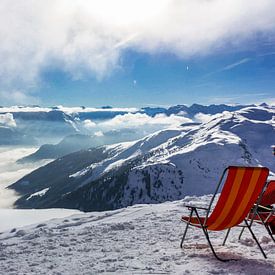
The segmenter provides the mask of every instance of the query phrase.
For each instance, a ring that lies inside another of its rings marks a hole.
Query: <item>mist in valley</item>
[[[33,162],[22,164],[17,163],[17,159],[18,160],[30,154],[34,153],[37,149],[37,147],[31,147],[9,146],[1,146],[0,149],[0,208],[12,208],[15,201],[19,198],[18,194],[14,191],[6,188],[6,187],[15,182],[25,175],[36,169],[42,165],[44,165],[49,162],[49,160],[45,160],[37,162]]]

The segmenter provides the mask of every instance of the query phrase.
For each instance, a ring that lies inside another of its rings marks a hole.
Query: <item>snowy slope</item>
[[[170,129],[157,132],[137,141],[106,146],[93,150],[80,152],[66,156],[28,175],[10,187],[24,195],[21,199],[16,202],[18,207],[60,207],[75,208],[87,211],[114,209],[138,203],[155,203],[180,199],[187,195],[200,195],[212,193],[224,168],[230,165],[257,165],[267,166],[274,173],[274,159],[271,148],[274,143],[275,129],[274,108],[262,106],[245,108],[235,112],[226,112],[215,115],[211,121],[198,125],[189,124],[176,129]],[[43,196],[27,197],[46,188],[50,188]]]
[[[241,228],[232,229],[226,246],[222,247],[221,245],[225,232],[211,232],[210,236],[217,251],[221,257],[238,260],[224,263],[216,260],[208,247],[202,232],[195,228],[190,227],[183,250],[179,246],[185,224],[180,222],[181,215],[187,214],[187,210],[182,205],[187,202],[201,200],[208,201],[210,197],[205,196],[201,198],[186,198],[182,201],[168,202],[156,205],[139,205],[106,212],[93,212],[50,221],[23,228],[19,228],[0,234],[0,274],[68,274],[72,275],[81,274],[213,274],[263,274],[267,275],[275,273],[275,245],[267,235],[263,227],[255,224],[254,229],[264,249],[269,258],[265,260],[247,231],[240,242],[237,238]]]

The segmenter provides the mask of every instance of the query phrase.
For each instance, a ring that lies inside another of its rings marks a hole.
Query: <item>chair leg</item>
[[[226,262],[230,261],[232,259],[223,259],[218,256],[215,251],[210,240],[209,235],[207,230],[203,225],[201,222],[199,215],[196,209],[195,208],[195,213],[199,221],[200,221],[201,227],[206,238],[213,254],[219,261]]]
[[[183,247],[183,243],[185,239],[189,225],[190,225],[191,217],[192,219],[193,211],[194,211],[192,207],[189,217],[189,219],[186,225],[185,230],[183,234],[183,235],[180,245],[181,249]]]
[[[267,223],[263,220],[261,216],[259,214],[259,217],[262,223],[265,227],[272,240],[275,242],[275,240],[271,231]]]
[[[210,247],[212,251],[212,252],[216,258],[217,259],[220,261],[225,262],[227,262],[231,260],[229,259],[223,259],[218,256],[215,251],[210,240],[209,235],[207,231],[203,226],[202,229],[204,233]]]
[[[239,235],[238,239],[240,240],[243,233],[245,229],[245,227],[243,227]]]
[[[265,227],[268,233],[273,241],[274,242],[275,242],[275,238],[274,238],[272,233],[270,229],[267,224],[264,224]]]
[[[256,237],[251,228],[251,225],[249,225],[246,219],[245,222],[247,226],[247,227],[249,230],[253,238],[257,244],[262,253],[264,257],[264,258],[268,258],[267,257],[261,246]]]
[[[229,235],[231,229],[230,227],[227,231],[227,232],[222,245],[224,246]]]

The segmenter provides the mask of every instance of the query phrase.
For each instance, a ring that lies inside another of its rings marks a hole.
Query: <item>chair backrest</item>
[[[219,198],[215,207],[206,222],[207,228],[211,230],[221,230],[235,226],[242,222],[245,218],[261,193],[265,185],[265,183],[269,173],[268,169],[264,167],[241,167],[229,166],[227,176]]]
[[[264,206],[275,204],[275,180],[271,180],[268,184],[268,185],[261,199],[260,204]]]

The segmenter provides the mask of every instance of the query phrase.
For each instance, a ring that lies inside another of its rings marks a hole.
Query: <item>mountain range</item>
[[[266,106],[251,106],[235,111],[221,113],[214,115],[210,121],[199,124],[188,123],[173,129],[162,130],[135,141],[113,144],[76,152],[60,158],[38,169],[27,175],[9,187],[21,194],[21,198],[15,203],[18,208],[39,208],[58,207],[73,208],[88,211],[115,209],[139,203],[156,203],[180,199],[187,195],[200,195],[212,193],[224,168],[230,165],[248,165],[267,166],[274,173],[274,158],[271,147],[274,143],[275,130],[274,107]]]
[[[100,108],[72,107],[64,107],[60,106],[54,107],[24,106],[0,107],[0,145],[42,145],[46,143],[56,143],[68,135],[81,134],[91,134],[91,130],[87,132],[87,128],[83,127],[85,121],[102,122],[127,114],[144,114],[151,117],[161,114],[168,116],[175,115],[180,115],[188,118],[193,119],[195,115],[199,113],[212,115],[226,111],[235,111],[252,105],[235,105],[235,106],[220,104],[222,105],[212,105],[206,106],[194,104],[189,107],[185,105],[178,105],[167,108],[158,107],[130,108],[113,108],[109,106],[104,106]],[[111,139],[109,135],[105,144],[123,141],[127,135],[126,140],[133,140],[141,137],[138,132],[132,133],[123,133],[117,132],[116,139]]]

